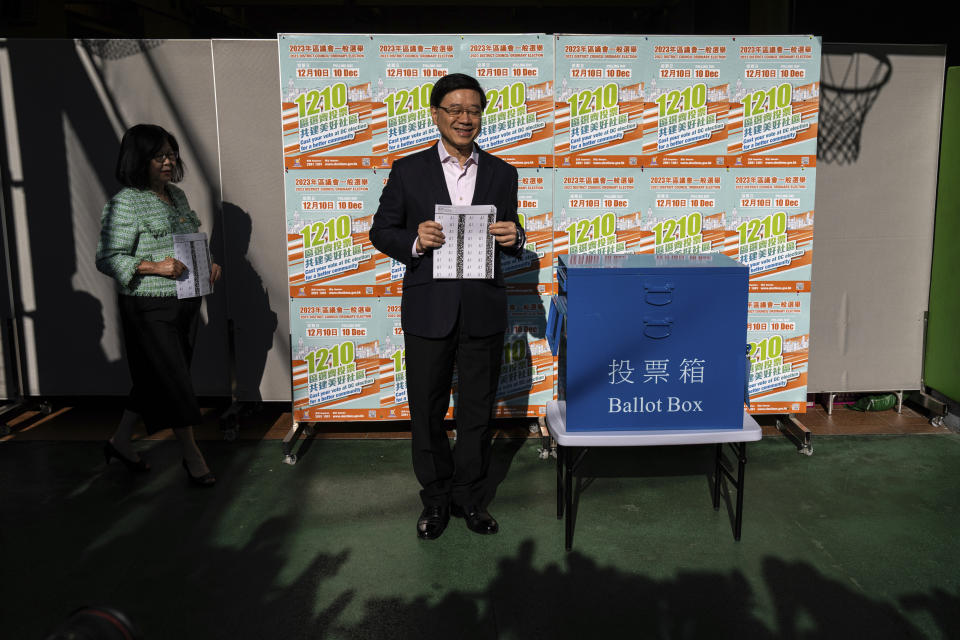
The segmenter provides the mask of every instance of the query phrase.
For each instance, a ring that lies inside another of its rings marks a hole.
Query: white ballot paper
[[[492,205],[458,206],[436,204],[435,209],[435,221],[441,224],[445,238],[444,245],[433,251],[433,278],[438,279],[492,279],[494,275],[495,237],[488,232],[488,226],[496,221],[496,207]]]
[[[202,296],[212,293],[214,287],[210,282],[212,262],[210,256],[206,233],[196,233],[194,234],[174,234],[174,257],[185,265],[186,269],[176,281],[177,289],[177,297],[181,299]]]

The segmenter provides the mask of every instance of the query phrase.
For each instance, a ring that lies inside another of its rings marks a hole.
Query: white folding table
[[[552,401],[547,404],[546,425],[557,446],[557,518],[562,519],[566,513],[565,528],[565,549],[571,550],[573,533],[573,520],[571,512],[573,501],[573,477],[587,450],[591,447],[619,447],[716,444],[716,452],[713,491],[713,505],[715,510],[719,510],[721,474],[728,478],[737,490],[734,524],[734,538],[739,541],[741,534],[746,442],[761,440],[761,429],[757,422],[744,410],[742,428],[728,428],[684,430],[590,431],[567,432],[566,427],[566,401]],[[722,448],[724,443],[728,444],[738,460],[737,477],[722,463]],[[580,450],[575,460],[576,449]]]

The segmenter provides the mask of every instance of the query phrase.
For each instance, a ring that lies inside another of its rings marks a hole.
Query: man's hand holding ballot
[[[417,252],[421,254],[430,249],[438,248],[443,245],[445,238],[441,224],[431,220],[422,222],[418,227]],[[519,237],[519,227],[516,223],[501,221],[489,225],[488,229],[499,245],[506,247],[514,247]]]

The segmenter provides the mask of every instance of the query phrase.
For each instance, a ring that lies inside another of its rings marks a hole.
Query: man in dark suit
[[[431,93],[431,116],[441,135],[438,145],[394,162],[369,234],[373,246],[406,266],[400,315],[405,338],[408,403],[410,407],[414,472],[423,488],[420,493],[424,508],[417,522],[417,537],[430,540],[442,535],[451,513],[464,518],[469,529],[486,535],[498,532],[498,524],[481,504],[491,445],[490,422],[498,381],[506,320],[506,292],[500,262],[500,250],[517,256],[523,251],[524,235],[517,216],[518,173],[511,165],[479,149],[474,142],[479,134],[486,97],[477,80],[464,74],[451,74],[438,80]],[[433,219],[436,205],[496,205],[496,221],[487,228],[497,245],[493,280],[442,280],[433,278],[433,251],[446,242],[442,226]],[[448,406],[454,363],[458,373],[458,397],[456,405],[457,441],[452,451],[442,422]]]

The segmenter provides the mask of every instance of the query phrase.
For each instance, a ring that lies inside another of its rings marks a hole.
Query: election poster
[[[523,36],[498,35],[464,36],[461,45],[462,71],[478,79],[485,91],[487,104],[483,114],[482,131],[476,142],[484,150],[494,154],[518,168],[551,167],[553,158],[553,75],[554,39],[544,34],[531,34]]]
[[[815,169],[745,169],[729,172],[733,182],[727,184],[729,214],[725,226],[728,234],[724,252],[750,268],[750,293],[795,292],[810,292],[812,265],[815,181]]]
[[[566,168],[585,167],[640,167],[643,147],[645,98],[644,83],[650,63],[645,54],[647,40],[641,36],[588,36],[556,36],[556,93],[554,101],[556,133],[554,143],[555,166]]]
[[[585,168],[581,169],[556,169],[555,174],[555,207],[559,212],[555,214],[554,235],[554,255],[640,253],[644,238],[642,227],[642,212],[646,194],[642,187],[642,172],[625,169]]]
[[[554,398],[553,357],[546,339],[546,312],[545,299],[537,295],[514,295],[508,299],[508,324],[504,340],[503,356],[497,394],[495,413],[497,417],[545,416],[546,404]]]
[[[685,169],[673,169],[647,170],[642,173],[645,207],[641,219],[641,227],[644,235],[636,253],[674,254],[679,253],[723,253],[726,239],[725,224],[726,202],[722,185],[730,179],[727,171],[711,169],[689,168]]]
[[[376,252],[369,240],[368,233],[380,194],[379,184],[372,173],[355,170],[333,172],[327,171],[291,170],[286,173],[287,241],[288,273],[291,299],[326,296],[332,287],[337,289],[337,295],[366,296],[382,295],[382,287],[370,288],[375,279]]]
[[[372,149],[377,158],[373,166],[387,169],[395,159],[429,147],[440,138],[432,119],[430,109],[430,95],[435,81],[443,76],[461,71],[459,51],[460,37],[455,35],[371,35],[373,53],[368,77],[377,110],[374,115]]]
[[[553,294],[553,170],[518,169],[518,217],[526,235],[526,242],[522,256],[514,257],[505,253],[501,254],[501,263],[508,294],[528,295],[532,294],[549,295]]]
[[[748,387],[751,401],[750,410],[754,414],[769,413],[797,413],[805,411],[807,377],[809,350],[809,337],[810,293],[773,294],[751,294],[748,303],[748,341],[750,364]]]
[[[291,310],[291,336],[297,336],[292,346],[292,365],[294,421],[333,421],[378,419],[375,403],[378,399],[380,362],[378,329],[374,314],[374,301],[355,298],[326,298],[312,301],[299,301]]]
[[[813,167],[816,163],[817,126],[819,113],[820,40],[811,36],[767,36],[763,37],[738,37],[734,39],[731,60],[736,65],[732,73],[736,78],[731,89],[727,152],[735,167]]]
[[[728,102],[730,79],[730,68],[727,62],[732,43],[730,38],[679,36],[646,40],[645,56],[650,62],[650,77],[645,78],[645,98],[643,152],[643,165],[649,167],[696,167],[719,168],[726,166]]]
[[[280,34],[278,38],[281,86],[282,132],[285,169],[339,169],[368,167],[374,159],[372,149],[374,112],[378,107],[371,94],[370,76],[371,40],[370,36],[337,34],[303,35]]]
[[[379,403],[377,407],[378,418],[388,420],[398,420],[409,419],[409,410],[407,399],[405,348],[401,323],[401,306],[399,297],[385,297],[377,301],[377,315],[379,319],[380,337]]]
[[[375,280],[377,295],[399,296],[402,292],[402,283],[406,269],[405,265],[401,262],[375,250],[374,254],[375,266]],[[370,172],[369,181],[374,184],[377,191],[377,197],[373,207],[374,214],[379,203],[379,198],[388,181],[389,170],[383,169]]]

